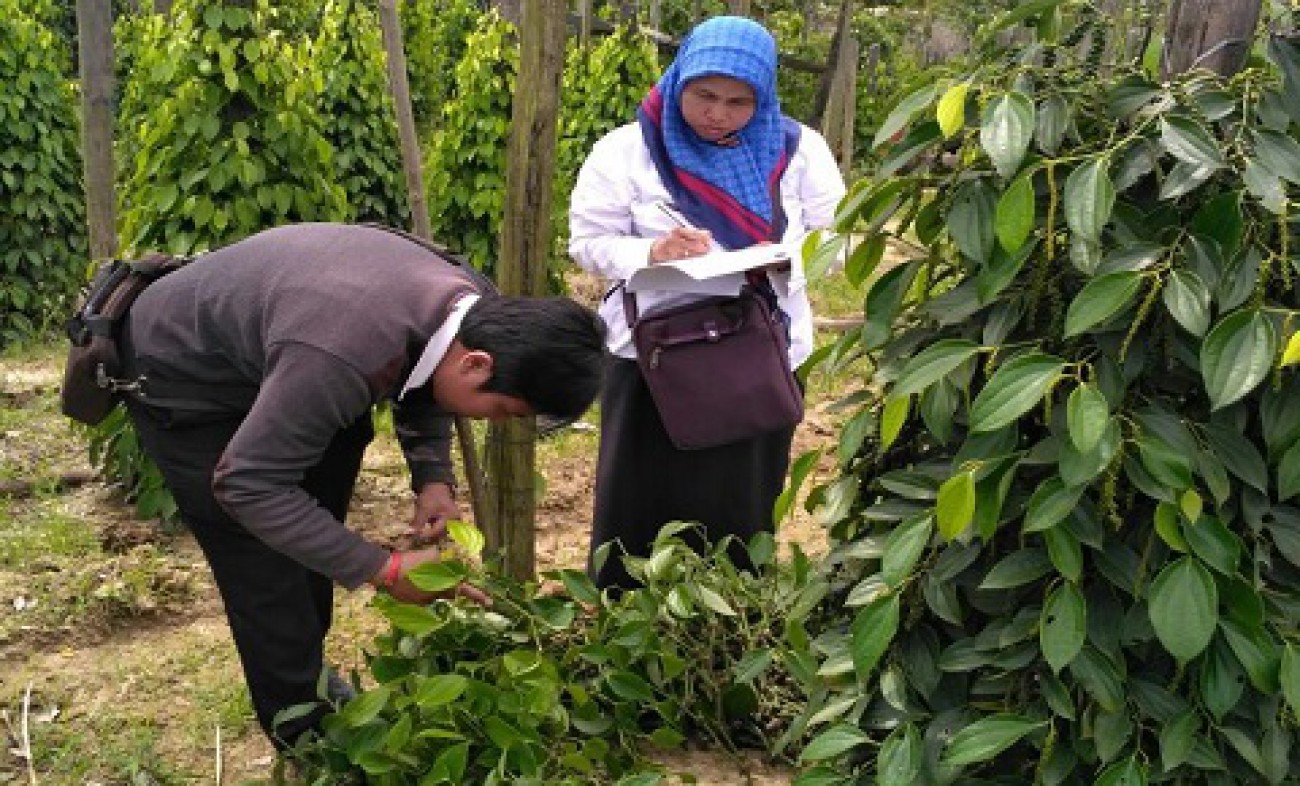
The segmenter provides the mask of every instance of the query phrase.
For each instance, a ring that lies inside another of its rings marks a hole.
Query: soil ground
[[[274,756],[253,720],[219,600],[197,547],[186,533],[135,518],[117,489],[89,477],[86,436],[59,414],[56,401],[62,346],[55,343],[0,355],[0,490],[0,538],[0,738],[0,783],[48,784],[261,783],[268,779]],[[583,567],[588,541],[597,417],[594,413],[576,427],[539,445],[538,464],[545,484],[537,515],[538,570]],[[379,540],[394,539],[405,529],[410,501],[403,464],[390,433],[380,427],[381,436],[368,452],[349,524]],[[709,751],[680,751],[662,762],[700,784],[789,784],[790,769],[751,756],[736,758]],[[327,659],[344,669],[362,666],[365,645],[383,626],[365,591],[339,591]],[[843,392],[815,376],[809,387],[809,416],[797,433],[795,453],[832,443],[840,424],[824,401]],[[801,509],[778,529],[778,540],[814,554],[824,549],[824,536],[813,517]],[[823,479],[833,468],[825,456],[817,472]]]

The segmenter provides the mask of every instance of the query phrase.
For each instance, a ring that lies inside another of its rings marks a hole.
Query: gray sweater
[[[161,387],[167,381],[197,389],[256,389],[256,397],[218,463],[212,479],[215,498],[232,517],[267,544],[351,589],[377,573],[388,552],[345,527],[298,486],[307,470],[318,461],[336,433],[366,415],[374,404],[395,394],[456,300],[477,288],[464,271],[416,243],[379,228],[335,224],[300,224],[273,229],[204,255],[145,289],[130,312],[130,332],[138,368]],[[411,471],[413,489],[454,479],[450,456],[451,416],[437,408],[428,384],[394,403],[394,426]]]

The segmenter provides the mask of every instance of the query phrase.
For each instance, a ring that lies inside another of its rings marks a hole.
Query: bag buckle
[[[143,385],[147,379],[142,375],[134,380],[128,381],[109,376],[103,363],[96,365],[96,384],[100,387],[114,393],[143,393]]]

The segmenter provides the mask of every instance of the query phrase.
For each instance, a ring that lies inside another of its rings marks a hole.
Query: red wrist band
[[[396,583],[400,575],[402,559],[400,552],[396,551],[390,553],[381,582],[382,586],[391,589]]]

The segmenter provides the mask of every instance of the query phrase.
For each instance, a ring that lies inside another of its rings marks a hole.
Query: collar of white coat
[[[454,304],[448,317],[430,339],[411,373],[397,397],[400,401],[406,393],[425,384],[430,378],[434,370],[445,355],[459,331],[463,318],[471,306],[479,300],[479,295],[470,294],[463,297]]]

